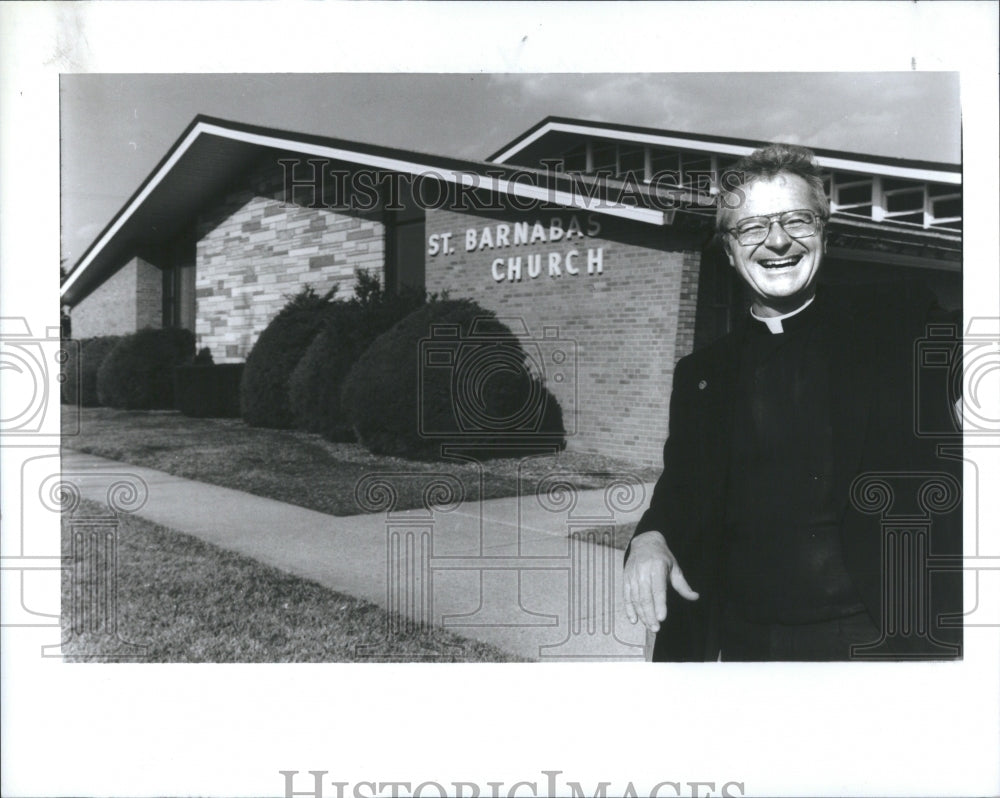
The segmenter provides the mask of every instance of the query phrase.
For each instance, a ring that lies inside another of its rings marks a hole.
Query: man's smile
[[[804,254],[800,254],[778,258],[757,259],[757,262],[766,269],[782,269],[792,267],[798,264]]]

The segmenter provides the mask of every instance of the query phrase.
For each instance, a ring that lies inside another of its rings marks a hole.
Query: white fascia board
[[[68,277],[61,289],[61,296],[76,282],[99,252],[105,247],[124,224],[135,212],[186,152],[201,133],[202,124],[198,124],[193,128],[170,158],[160,168],[142,191],[132,200],[124,211],[114,223],[101,237],[94,245],[87,256]]]
[[[493,162],[504,163],[511,157],[550,132],[563,132],[673,148],[693,150],[710,154],[720,154],[742,156],[751,153],[755,148],[751,146],[707,142],[658,134],[622,131],[611,128],[602,128],[551,121],[500,154]],[[855,159],[817,156],[818,165],[828,169],[957,185],[962,184],[962,174],[958,173],[912,167],[877,164]]]
[[[584,210],[661,226],[667,223],[664,211],[613,205],[605,202],[591,202],[573,192],[553,191],[541,186],[526,185],[517,181],[481,175],[473,172],[443,171],[418,162],[358,152],[348,149],[309,143],[283,137],[238,131],[208,123],[198,123],[184,139],[173,154],[155,174],[140,194],[136,196],[112,226],[108,229],[62,286],[61,294],[65,294],[98,254],[142,204],[198,138],[203,134],[212,135],[261,146],[340,160],[413,175],[427,175],[457,185],[505,193],[527,199],[555,203]]]
[[[353,150],[303,142],[274,136],[234,131],[212,125],[205,125],[205,132],[263,146],[339,160],[412,175],[427,175],[452,184],[498,192],[533,200],[553,202],[567,206],[660,225],[665,224],[663,211],[618,206],[605,203],[600,203],[590,207],[585,199],[572,192],[552,191],[542,186],[526,185],[517,181],[471,172],[438,169],[418,162],[360,152]]]

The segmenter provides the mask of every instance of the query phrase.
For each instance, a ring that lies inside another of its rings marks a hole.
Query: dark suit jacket
[[[829,354],[834,441],[834,485],[844,504],[840,529],[846,566],[869,613],[887,638],[877,650],[884,658],[958,656],[962,627],[943,628],[937,623],[942,613],[961,613],[961,572],[935,573],[930,585],[932,629],[901,635],[897,623],[884,623],[884,615],[894,616],[892,585],[883,584],[887,517],[875,511],[885,492],[876,485],[851,501],[851,485],[860,474],[879,473],[893,494],[889,512],[930,518],[930,553],[934,558],[961,553],[961,503],[946,513],[926,513],[927,491],[917,496],[927,474],[946,474],[937,483],[961,487],[960,461],[937,456],[938,439],[915,433],[919,408],[921,428],[954,429],[947,393],[937,371],[913,367],[928,320],[941,320],[932,296],[918,282],[888,285],[841,288],[821,286],[814,302]],[[668,616],[657,636],[653,660],[716,660],[720,649],[719,617],[726,590],[721,578],[724,556],[722,540],[740,345],[753,321],[748,318],[735,331],[677,363],[674,374],[663,472],[635,534],[655,529],[663,534],[692,588],[700,593],[701,599],[690,603],[668,588]]]

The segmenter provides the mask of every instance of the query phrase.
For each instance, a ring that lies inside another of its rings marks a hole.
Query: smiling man
[[[916,585],[918,607],[889,607],[879,519],[850,500],[852,483],[859,474],[923,475],[955,471],[955,464],[941,464],[932,444],[914,434],[913,345],[939,312],[933,297],[917,282],[838,289],[817,285],[825,251],[829,205],[812,151],[779,143],[756,151],[734,165],[719,203],[716,226],[730,262],[750,290],[749,316],[732,333],[677,363],[674,374],[663,473],[626,553],[624,588],[627,614],[657,634],[653,660],[848,660],[862,647],[882,657],[957,657],[962,630],[937,626],[943,613],[961,611],[961,574]],[[961,553],[960,512],[936,524],[930,548],[939,555]],[[883,619],[901,617],[930,617],[930,627],[903,635]]]

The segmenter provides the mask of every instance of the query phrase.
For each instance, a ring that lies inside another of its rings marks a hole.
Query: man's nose
[[[791,245],[792,239],[777,220],[771,222],[765,244],[768,248],[775,251],[784,251]]]

